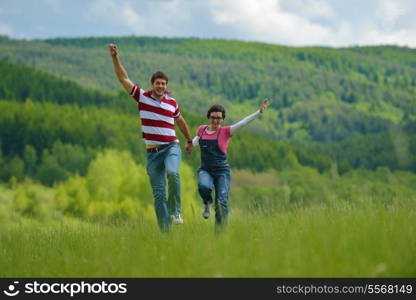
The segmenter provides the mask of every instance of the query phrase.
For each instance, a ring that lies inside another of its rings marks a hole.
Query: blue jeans
[[[149,177],[153,193],[155,210],[159,227],[163,231],[168,231],[171,225],[171,215],[177,215],[181,213],[180,182],[179,171],[179,167],[181,159],[181,151],[179,143],[173,142],[167,147],[157,152],[147,152],[147,173]],[[168,180],[168,199],[166,199],[165,176]]]
[[[230,187],[230,183],[231,179],[229,167],[225,168],[214,168],[210,169],[198,168],[198,187],[199,193],[203,200],[204,204],[212,204],[213,201],[212,196],[212,187],[214,184],[215,190],[215,215],[216,225],[225,224],[228,218],[229,209],[228,208],[228,199]]]

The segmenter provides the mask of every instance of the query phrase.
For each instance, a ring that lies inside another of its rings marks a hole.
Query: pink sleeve
[[[225,135],[227,139],[231,138],[232,137],[231,132],[231,126],[226,126],[224,127],[225,133]]]

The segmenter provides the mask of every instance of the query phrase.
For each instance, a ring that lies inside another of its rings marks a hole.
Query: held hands
[[[267,99],[265,99],[261,105],[259,109],[261,114],[262,113],[263,113],[265,109],[266,109],[269,104],[269,100]]]
[[[117,56],[118,54],[118,49],[116,45],[112,43],[108,45],[110,51],[110,55],[113,57]]]
[[[193,144],[191,143],[186,142],[185,147],[186,152],[190,154],[191,154],[193,148]]]

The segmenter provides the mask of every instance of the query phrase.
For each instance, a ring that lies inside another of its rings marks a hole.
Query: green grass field
[[[0,277],[416,277],[416,211],[401,208],[336,208],[314,207],[269,215],[244,213],[237,210],[233,211],[226,231],[215,235],[213,219],[203,220],[196,212],[185,219],[186,224],[174,226],[170,234],[161,234],[154,221],[143,220],[129,223],[111,222],[103,223],[81,221],[66,218],[59,222],[40,222],[28,219],[0,227]]]

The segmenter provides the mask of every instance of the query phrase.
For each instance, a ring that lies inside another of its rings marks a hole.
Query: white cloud
[[[354,39],[358,40],[358,43],[363,45],[364,44],[378,45],[383,44],[392,44],[404,46],[416,47],[416,26],[412,26],[414,27],[404,29],[400,29],[393,31],[383,31],[379,29],[375,28],[368,28],[364,30],[356,37]]]
[[[98,0],[90,2],[90,7],[86,10],[85,16],[86,20],[92,18],[98,22],[106,22],[110,24],[121,24],[129,29],[132,34],[142,35],[145,27],[144,21],[144,17],[137,13],[134,7],[130,1],[126,1],[122,2],[114,0]]]
[[[317,23],[314,23],[293,13],[283,11],[279,4],[279,0],[265,0],[261,1],[241,0],[233,0],[224,2],[217,0],[212,8],[211,13],[214,21],[220,24],[231,26],[240,33],[240,36],[244,36],[248,39],[273,43],[288,43],[292,45],[318,44],[325,40],[327,40],[331,31]]]
[[[391,1],[379,1],[378,5],[376,9],[376,17],[380,18],[381,22],[384,22],[388,24],[392,24],[401,16],[406,14],[407,1],[393,1],[389,0]]]
[[[5,35],[12,36],[14,34],[14,30],[13,29],[10,25],[6,24],[0,24],[0,33],[1,35]]]
[[[412,0],[376,0],[372,7],[368,8],[366,12],[367,17],[365,21],[358,25],[350,20],[349,24],[350,30],[339,42],[345,45],[359,44],[362,45],[369,45],[392,44],[404,46],[416,47],[416,25],[415,21],[416,15],[416,3]]]
[[[120,9],[121,21],[126,25],[135,33],[143,34],[144,24],[142,21],[142,17],[135,11],[130,2],[125,2]]]
[[[331,5],[327,1],[323,0],[293,0],[289,1],[278,1],[282,9],[295,13],[296,15],[304,17],[309,19],[312,18],[329,18],[334,16],[334,11]]]
[[[167,0],[151,1],[139,3],[135,1],[126,0],[122,1],[112,0],[95,0],[90,3],[88,10],[85,15],[86,19],[92,18],[97,22],[111,22],[117,25],[121,25],[126,28],[129,34],[144,35],[169,36],[178,36],[178,29],[182,23],[190,21],[189,15],[193,13],[188,9],[193,5],[185,0]]]
[[[362,11],[363,17],[357,21],[357,16],[353,15],[354,11],[343,11],[341,7],[331,6],[329,1],[321,0],[316,1],[308,0],[293,0],[289,2],[284,2],[280,0],[261,0],[257,1],[245,0],[229,0],[224,2],[220,0],[214,0],[211,6],[211,14],[214,22],[221,25],[230,27],[235,31],[237,38],[298,46],[309,45],[320,45],[341,46],[379,44],[395,44],[416,47],[415,21],[411,20],[414,26],[396,27],[385,25],[399,22],[404,15],[415,13],[416,8],[414,2],[408,0],[388,1],[377,0],[375,8],[370,6],[367,11]],[[326,18],[325,22],[318,20],[320,18]]]

